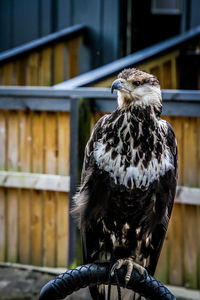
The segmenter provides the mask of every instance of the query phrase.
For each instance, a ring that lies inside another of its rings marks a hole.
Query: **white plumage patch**
[[[128,167],[124,168],[126,157],[126,155],[122,154],[123,142],[123,138],[120,141],[117,147],[116,146],[114,150],[118,153],[115,159],[111,157],[113,149],[106,151],[106,143],[103,143],[103,138],[95,144],[94,153],[94,157],[99,168],[107,171],[114,180],[115,184],[121,184],[129,188],[140,188],[147,189],[152,182],[156,180],[161,176],[162,176],[169,170],[175,168],[173,167],[172,156],[169,148],[166,144],[165,139],[166,138],[162,137],[162,152],[160,162],[156,157],[155,151],[151,151],[151,160],[146,168],[144,167],[142,158],[141,157],[137,165],[138,166],[134,166],[134,161],[137,154],[139,157],[139,148],[134,148],[130,145],[134,145],[134,140],[132,139],[130,133],[129,148],[128,150],[131,154],[131,158],[130,163]],[[167,123],[163,120],[157,121],[157,123],[161,136],[163,136],[163,132],[166,132],[167,128]],[[123,137],[126,135],[129,130],[128,121],[128,117],[123,119],[126,125],[126,129],[124,130]],[[154,143],[158,142],[156,137],[154,133],[152,133],[154,136]],[[139,134],[142,134],[141,126],[139,126]],[[120,131],[118,135],[120,135]]]

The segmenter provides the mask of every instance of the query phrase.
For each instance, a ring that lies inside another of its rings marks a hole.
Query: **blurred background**
[[[72,196],[79,181],[85,143],[95,122],[105,113],[112,111],[116,105],[115,98],[107,89],[120,71],[126,67],[136,67],[158,76],[163,92],[163,118],[170,122],[177,136],[179,152],[179,185],[172,217],[157,270],[156,277],[166,284],[198,290],[200,286],[200,91],[200,0],[148,0],[144,1],[126,0],[0,0],[0,229],[0,260],[3,269],[8,263],[44,267],[68,267],[81,263],[80,245],[75,226],[75,222],[69,214]],[[200,294],[195,290],[196,294],[192,294],[186,299],[200,299]]]

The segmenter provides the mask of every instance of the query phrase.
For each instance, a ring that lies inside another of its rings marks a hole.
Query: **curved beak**
[[[118,90],[123,87],[122,86],[120,79],[116,79],[112,84],[111,88],[111,92],[112,94],[115,89]]]

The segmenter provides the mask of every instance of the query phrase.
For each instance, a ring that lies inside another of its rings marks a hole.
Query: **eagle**
[[[134,68],[123,70],[112,84],[111,91],[117,90],[117,107],[112,113],[104,115],[96,124],[86,145],[80,187],[74,198],[74,212],[79,214],[84,263],[110,262],[112,269],[119,268],[123,265],[127,265],[127,271],[125,282],[129,281],[133,268],[137,269],[142,275],[145,269],[150,275],[154,274],[168,225],[172,210],[175,195],[177,180],[177,144],[174,132],[169,123],[161,118],[162,104],[161,90],[158,79],[153,75]],[[89,288],[93,299],[105,299],[105,290],[98,286]],[[131,299],[140,299],[140,295],[134,293]]]

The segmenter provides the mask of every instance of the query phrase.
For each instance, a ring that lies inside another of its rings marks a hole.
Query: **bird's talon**
[[[125,288],[128,284],[128,283],[130,280],[133,269],[136,269],[140,275],[146,277],[147,272],[145,268],[137,263],[136,263],[132,257],[125,259],[120,259],[112,266],[111,271],[111,276],[113,276],[115,270],[121,268],[122,265],[127,265],[127,271],[125,277]]]
[[[144,267],[140,266],[141,267],[137,267],[139,268],[137,269],[140,275],[145,275],[146,269]]]
[[[144,274],[140,274],[142,275],[144,279],[146,279],[148,274],[147,270],[145,269],[143,273]]]
[[[114,276],[114,272],[116,268],[117,269],[119,265],[119,261],[117,261],[112,267],[110,272],[111,276]]]

